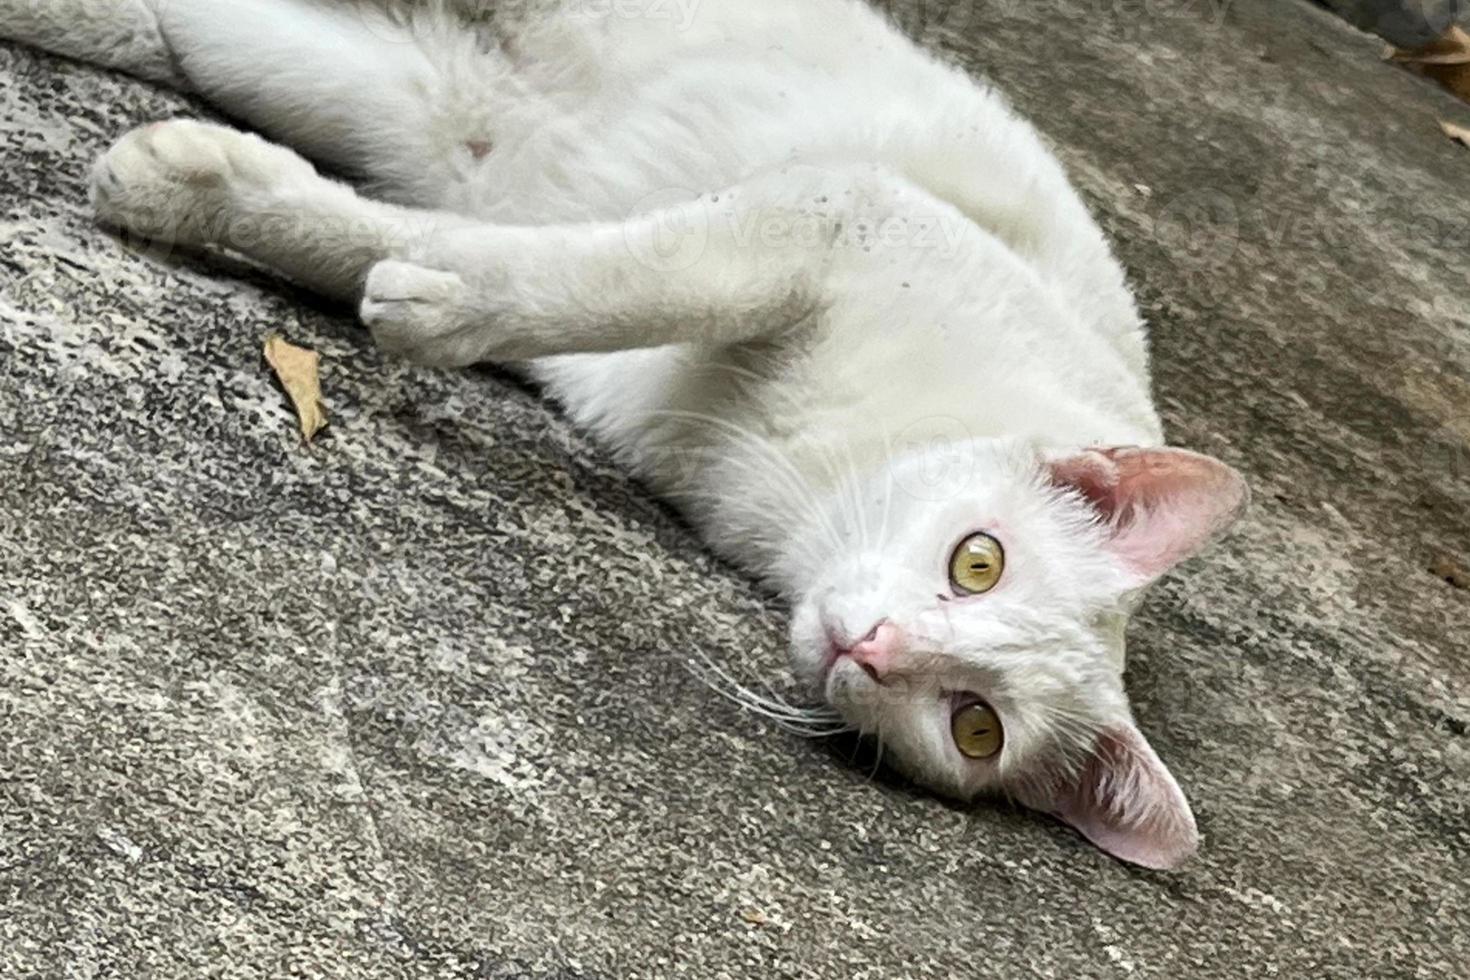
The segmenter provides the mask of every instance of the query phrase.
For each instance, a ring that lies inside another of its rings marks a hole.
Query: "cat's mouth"
[[[837,649],[832,649],[829,653],[821,675],[821,682],[824,688],[830,688],[834,675],[846,665],[850,664],[863,672],[876,684],[882,684],[881,678],[871,666],[862,664],[853,659],[849,651]]]

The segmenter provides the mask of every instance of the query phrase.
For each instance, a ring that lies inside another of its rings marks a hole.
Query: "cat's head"
[[[1236,519],[1248,499],[1244,480],[1224,463],[1182,450],[1110,448],[1057,456],[1006,443],[978,443],[976,474],[963,491],[932,500],[904,491],[919,459],[902,461],[851,496],[844,547],[797,605],[793,622],[794,670],[852,725],[877,737],[895,765],[923,785],[966,800],[985,793],[1004,795],[1063,819],[1113,856],[1153,868],[1173,867],[1193,853],[1198,839],[1192,814],[1180,788],[1133,722],[1122,679],[1123,625],[1140,589],[1201,548]]]

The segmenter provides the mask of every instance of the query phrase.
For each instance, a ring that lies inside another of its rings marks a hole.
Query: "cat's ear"
[[[1249,490],[1240,473],[1212,457],[1177,449],[1120,447],[1091,449],[1075,455],[1050,460],[1047,464],[1053,484],[1079,492],[1097,512],[1109,531],[1109,547],[1139,584],[1151,581],[1194,554],[1234,523],[1249,503]]]
[[[1194,816],[1178,784],[1141,733],[1130,722],[1104,729],[1098,736],[1085,764],[1069,783],[1054,783],[1046,788],[1021,791],[1018,796],[1028,806],[1049,813],[1066,822],[1103,851],[1122,860],[1155,870],[1172,869],[1190,857],[1199,845]]]

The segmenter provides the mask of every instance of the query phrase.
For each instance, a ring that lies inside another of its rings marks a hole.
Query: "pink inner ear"
[[[1077,491],[1095,508],[1110,530],[1110,546],[1127,568],[1148,582],[1195,553],[1236,520],[1248,502],[1249,492],[1244,480],[1234,469],[1210,457],[1182,450],[1119,447],[1095,449],[1049,463],[1052,479],[1057,485]]]
[[[1073,785],[1058,788],[1050,799],[1025,801],[1036,808],[1046,810],[1071,825],[1102,850],[1122,860],[1155,870],[1172,869],[1192,855],[1197,848],[1198,836],[1193,814],[1179,786],[1140,732],[1132,724],[1108,729],[1099,734],[1088,761]]]

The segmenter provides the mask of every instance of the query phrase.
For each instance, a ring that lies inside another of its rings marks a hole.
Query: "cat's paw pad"
[[[218,239],[223,231],[215,224],[238,195],[265,191],[317,176],[313,167],[294,152],[227,127],[184,120],[142,126],[127,134],[99,159],[92,172],[92,199],[99,218],[110,225],[151,237],[197,243]]]
[[[474,363],[484,356],[474,321],[467,308],[469,287],[460,276],[406,262],[389,260],[377,263],[368,274],[360,309],[361,318],[384,350],[436,366],[463,366]]]

